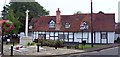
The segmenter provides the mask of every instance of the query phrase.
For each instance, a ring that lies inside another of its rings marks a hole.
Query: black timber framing
[[[89,31],[87,34],[87,39],[88,37],[87,41],[89,44]]]
[[[49,33],[49,41],[50,39],[50,31]]]
[[[60,40],[59,35],[59,31],[58,34],[58,40]]]
[[[54,34],[53,38],[54,36],[54,41],[55,39],[55,32],[53,32]]]
[[[63,32],[64,38],[63,38],[65,42],[65,37],[64,33],[66,32]]]
[[[106,41],[108,45],[108,32],[106,32]]]
[[[45,32],[45,41],[47,37],[46,34],[46,30]]]
[[[65,41],[65,38],[63,38],[63,41]],[[64,31],[63,34],[64,36]]]
[[[83,29],[82,32],[82,38],[80,39],[82,39],[81,43],[83,40]]]
[[[69,32],[67,32],[67,33],[68,43],[69,41]]]
[[[100,32],[100,43],[102,43],[102,32]]]
[[[73,43],[74,41],[74,33],[76,32],[73,32]]]
[[[94,31],[94,43],[96,43],[96,33]]]

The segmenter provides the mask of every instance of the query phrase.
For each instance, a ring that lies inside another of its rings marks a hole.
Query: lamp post
[[[92,0],[91,1],[91,45],[93,48],[93,11],[92,4]]]
[[[2,28],[2,33],[1,46],[1,55],[3,55],[3,41],[4,31],[3,27],[4,23],[2,23],[1,30]],[[3,16],[2,19],[5,20],[7,18],[5,18],[7,13],[5,5],[3,8],[2,15]]]
[[[1,55],[3,55],[3,42],[4,30],[2,29],[2,34],[1,46]],[[2,27],[3,28],[3,24],[2,23]]]

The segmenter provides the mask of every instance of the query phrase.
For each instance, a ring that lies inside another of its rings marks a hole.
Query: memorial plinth
[[[32,43],[32,39],[29,37],[24,36],[20,38],[20,44],[23,45],[27,45],[28,43]]]

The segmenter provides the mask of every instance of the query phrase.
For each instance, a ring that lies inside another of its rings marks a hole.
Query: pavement
[[[58,56],[62,56],[74,54],[86,53],[87,52],[100,51],[106,49],[112,48],[120,46],[120,44],[107,44],[109,45],[105,45],[95,48],[95,47],[87,49],[82,50],[74,49],[60,48],[56,49],[53,47],[45,47],[47,46],[40,47],[40,51],[38,53],[37,51],[37,47],[36,46],[32,46],[26,47],[20,50],[14,50],[14,56],[16,56],[21,55],[19,56],[23,57],[23,55],[31,57],[30,56],[30,55],[33,56],[39,55],[40,56],[49,57]],[[6,55],[8,57],[10,54],[10,45],[4,45],[4,55]]]

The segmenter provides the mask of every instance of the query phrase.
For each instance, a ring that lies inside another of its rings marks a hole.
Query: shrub
[[[38,43],[43,43],[45,41],[42,39],[38,39]]]
[[[51,44],[48,46],[55,46],[55,42],[56,41],[52,40],[47,41]]]
[[[35,45],[35,42],[32,42],[31,45]]]
[[[30,46],[30,42],[29,43],[28,41],[27,46]]]
[[[117,43],[117,40],[114,40],[114,43]]]
[[[120,43],[120,38],[118,36],[117,40],[114,40],[114,43]]]
[[[63,41],[57,40],[48,40],[50,39],[46,40],[39,39],[38,42],[40,44],[44,45],[45,46],[49,46],[54,47],[55,45],[60,46],[64,45],[63,44]]]
[[[79,49],[79,45],[75,45],[75,49]]]
[[[38,39],[34,39],[34,41],[32,42],[38,43]]]
[[[49,40],[45,40],[43,43],[43,45],[47,46],[51,46],[49,45],[51,44]]]
[[[30,41],[27,45],[27,46],[31,46],[35,45],[35,42],[30,43]]]
[[[60,46],[64,45],[63,44],[63,41],[57,40],[55,41],[55,45]]]

